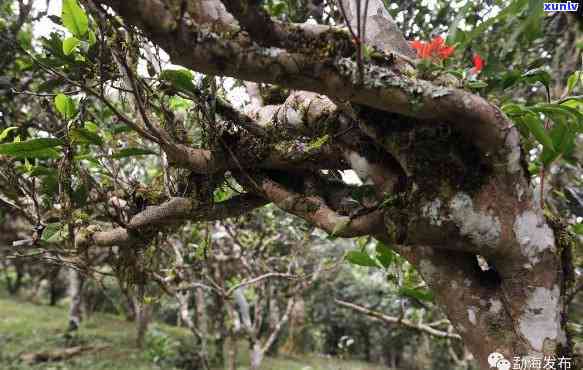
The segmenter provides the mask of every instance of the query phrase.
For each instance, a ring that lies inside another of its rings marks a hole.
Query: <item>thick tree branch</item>
[[[177,28],[173,13],[156,0],[141,0],[139,5],[120,1],[104,0],[100,3],[111,5],[126,21],[139,27],[155,42],[164,48],[170,55],[173,62],[203,73],[230,76],[246,80],[276,84],[295,89],[314,91],[343,100],[347,100],[380,109],[420,118],[440,119],[448,122],[472,139],[486,155],[501,155],[506,163],[512,148],[506,149],[506,140],[510,124],[501,111],[481,98],[463,91],[438,86],[393,72],[386,67],[365,64],[363,84],[359,82],[357,64],[348,58],[339,57],[337,53],[330,55],[316,47],[298,54],[281,49],[259,47],[243,35],[224,39],[213,33],[201,29],[194,25],[188,25],[184,39],[177,39],[173,36]],[[327,40],[327,49],[334,50],[338,47],[333,40]],[[413,99],[419,103],[412,104]]]
[[[274,147],[266,153],[250,153],[253,149],[240,144],[232,148],[225,153],[217,151],[193,148],[183,144],[167,143],[161,145],[168,156],[170,164],[175,167],[186,168],[200,174],[222,173],[228,170],[239,170],[243,168],[255,168],[289,170],[316,169],[345,169],[349,167],[342,158],[342,153],[332,145],[323,145],[318,148],[306,149],[306,144],[298,141],[295,145],[291,144],[287,150],[278,150]]]
[[[328,232],[340,237],[353,237],[371,234],[380,231],[384,229],[383,220],[383,211],[376,209],[359,216],[344,216],[331,209],[320,196],[300,194],[286,188],[265,176],[257,175],[249,175],[260,188],[264,196],[280,208],[299,217]],[[242,177],[241,182],[251,190],[254,186]]]
[[[140,232],[147,228],[152,228],[156,231],[158,227],[173,224],[187,220],[198,221],[210,221],[239,216],[268,203],[263,198],[250,194],[243,194],[222,202],[211,205],[207,204],[198,204],[195,199],[185,198],[173,198],[159,206],[152,206],[134,216],[125,228],[120,227],[107,231],[99,231],[94,227],[89,227],[79,232],[76,239],[77,248],[93,245],[97,246],[130,245],[143,242]]]

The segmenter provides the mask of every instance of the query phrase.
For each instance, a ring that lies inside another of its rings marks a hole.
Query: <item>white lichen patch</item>
[[[296,109],[290,106],[287,106],[286,113],[285,117],[287,125],[295,127],[299,127],[302,123],[302,118],[303,120],[302,114]]]
[[[543,252],[548,250],[555,252],[556,250],[553,232],[543,219],[542,215],[538,214],[531,210],[527,210],[516,218],[513,229],[518,242],[521,248],[522,254],[528,258],[531,266],[537,263],[540,259],[539,255]]]
[[[440,199],[436,199],[427,203],[423,206],[421,210],[424,217],[428,218],[431,225],[436,226],[442,226],[442,221],[440,217],[440,209],[442,204]]]
[[[441,97],[449,95],[452,93],[452,90],[451,90],[447,88],[440,88],[432,90],[431,95],[431,97],[435,99]]]
[[[476,314],[478,309],[474,306],[469,306],[468,311],[468,320],[474,325],[478,324],[477,323],[477,314]]]
[[[356,152],[353,151],[349,154],[348,158],[351,167],[357,174],[363,183],[367,183],[370,176],[370,165],[367,160]]]
[[[525,191],[522,185],[518,183],[515,185],[516,189],[517,198],[519,202],[522,201],[522,198],[525,193]]]
[[[255,51],[260,55],[268,57],[275,58],[276,58],[282,53],[282,49],[277,48],[273,47],[268,47],[270,48],[259,48]]]
[[[456,281],[452,281],[450,285],[451,287],[451,289],[456,290],[458,289],[458,285]]]
[[[535,288],[527,300],[525,309],[519,320],[519,328],[522,334],[536,351],[542,351],[545,339],[555,341],[562,336],[560,324],[560,309],[559,305],[560,291],[558,285],[550,289],[539,287]]]
[[[505,143],[509,151],[507,155],[507,169],[510,174],[516,173],[520,171],[522,167],[520,163],[521,154],[519,142],[519,136],[517,130],[511,130],[506,137]]]
[[[471,280],[467,278],[464,281],[464,286],[467,288],[469,288],[472,284]]]
[[[430,261],[426,260],[422,260],[419,265],[419,271],[424,278],[426,279],[430,279],[438,273],[437,269]]]
[[[449,206],[450,208],[451,218],[458,226],[462,235],[467,236],[478,246],[496,246],[499,241],[501,233],[501,224],[497,218],[485,212],[475,211],[472,200],[469,195],[462,193],[458,193],[450,202]]]
[[[493,314],[497,314],[503,309],[502,302],[499,300],[491,298],[489,302],[490,302],[490,305],[489,312]]]

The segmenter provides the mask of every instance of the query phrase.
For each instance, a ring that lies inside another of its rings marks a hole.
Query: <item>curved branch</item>
[[[78,233],[75,241],[77,248],[86,247],[92,245],[104,247],[104,246],[142,244],[144,240],[140,233],[147,228],[170,225],[187,220],[196,221],[210,221],[239,216],[268,203],[265,199],[253,194],[243,194],[231,198],[223,202],[212,204],[199,204],[195,199],[174,197],[168,201],[157,206],[152,206],[147,208],[133,217],[125,228],[120,227],[106,231],[97,231],[95,227],[90,226]]]
[[[447,338],[461,340],[461,337],[457,334],[438,330],[424,323],[415,323],[409,320],[403,318],[390,316],[381,313],[356,304],[344,301],[336,298],[334,302],[343,307],[348,308],[354,311],[368,316],[374,319],[376,319],[388,324],[398,324],[408,328],[440,338]]]
[[[313,195],[303,195],[287,189],[269,178],[255,174],[249,176],[258,184],[263,195],[281,209],[304,219],[315,226],[324,230],[327,232],[340,237],[355,237],[369,234],[379,232],[384,229],[383,218],[383,212],[379,209],[375,209],[365,214],[354,216],[344,216],[331,209],[321,197]],[[254,188],[244,178],[239,181],[249,188]]]

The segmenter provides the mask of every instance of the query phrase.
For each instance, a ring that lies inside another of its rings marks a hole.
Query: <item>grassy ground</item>
[[[23,352],[33,352],[53,350],[65,348],[67,344],[62,334],[67,322],[66,308],[41,305],[0,297],[0,370],[76,370],[93,369],[124,370],[146,370],[155,369],[174,370],[166,364],[158,365],[152,360],[158,352],[154,353],[150,350],[142,351],[137,350],[134,345],[134,326],[116,315],[102,314],[95,314],[84,322],[75,340],[77,344],[99,348],[99,350],[87,352],[65,361],[27,365],[18,359]],[[300,358],[269,358],[265,359],[263,368],[267,370],[380,370],[387,369],[360,362],[344,361],[314,356],[304,356]],[[172,340],[187,339],[190,333],[183,329],[155,323],[154,329],[161,338],[168,338]],[[241,369],[245,369],[248,362],[245,351],[241,348]]]

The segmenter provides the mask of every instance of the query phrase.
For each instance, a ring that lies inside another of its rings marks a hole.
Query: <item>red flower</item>
[[[438,54],[441,59],[446,59],[448,58],[452,55],[455,50],[455,48],[453,47],[444,47],[439,50]]]
[[[444,44],[444,41],[442,37],[440,36],[436,36],[430,43],[432,50],[438,51]]]
[[[413,41],[409,44],[417,51],[417,56],[422,59],[439,59],[444,60],[448,58],[452,55],[455,50],[455,48],[451,46],[447,46],[444,42],[444,40],[441,36],[437,36],[430,42],[425,42],[417,40]]]
[[[481,57],[478,53],[475,53],[472,59],[474,67],[470,69],[470,74],[478,75],[480,72],[483,68],[485,64],[484,60]]]
[[[429,53],[428,45],[427,43],[417,40],[410,42],[411,47],[417,51],[417,55],[421,58],[425,58],[429,57],[428,51]]]

